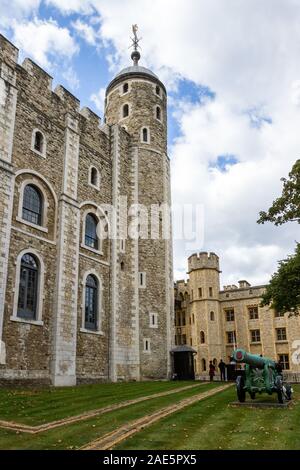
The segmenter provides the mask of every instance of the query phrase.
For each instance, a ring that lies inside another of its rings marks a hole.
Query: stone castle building
[[[18,49],[4,37],[0,35],[0,383],[6,380],[33,381],[60,386],[95,380],[134,380],[167,378],[170,373],[170,351],[173,340],[173,279],[171,238],[143,239],[128,236],[123,224],[126,212],[123,206],[125,196],[132,215],[140,210],[138,204],[162,206],[170,203],[170,172],[167,151],[167,96],[165,87],[154,73],[138,64],[139,54],[137,50],[132,53],[133,65],[121,71],[107,86],[104,123],[88,108],[80,108],[79,100],[61,85],[52,90],[52,78],[29,58],[18,64]],[[109,227],[111,237],[99,236],[99,227]],[[115,216],[105,207],[115,207]]]
[[[189,277],[188,281],[180,280],[175,283],[175,342],[177,346],[186,344],[194,349],[194,367],[196,378],[207,378],[209,361],[213,361],[216,367],[216,372],[219,374],[218,365],[221,358],[228,364],[234,348],[238,347],[243,348],[254,354],[261,354],[281,362],[289,379],[300,381],[300,317],[285,315],[281,316],[268,307],[260,307],[261,297],[266,286],[252,286],[245,280],[239,281],[239,286],[234,285],[226,286],[220,291],[220,277],[219,259],[217,254],[203,252],[199,254],[194,254],[188,258],[188,271]]]

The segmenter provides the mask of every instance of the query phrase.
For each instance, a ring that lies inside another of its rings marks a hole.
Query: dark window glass
[[[158,86],[156,86],[156,94],[160,96],[160,87]]]
[[[210,320],[213,321],[215,320],[215,316],[213,311],[211,311],[210,314]]]
[[[286,328],[278,328],[277,330],[276,328],[277,336],[277,340],[280,341],[285,341],[287,338],[286,332]]]
[[[262,341],[261,340],[260,335],[260,331],[259,329],[257,330],[251,330],[251,340],[253,343],[258,342]]]
[[[21,262],[20,271],[20,281],[19,290],[18,307],[17,316],[21,318],[30,319],[36,319],[37,300],[38,292],[38,275],[39,275],[37,262],[33,256],[29,254],[25,254],[22,258]]]
[[[148,130],[147,128],[143,128],[143,142],[148,142]]]
[[[129,114],[129,108],[128,104],[125,104],[123,107],[123,117],[127,117]]]
[[[203,331],[201,331],[200,334],[200,343],[203,344],[205,343],[205,335]]]
[[[226,317],[226,321],[234,321],[234,310],[232,309],[228,310],[225,311]]]
[[[44,139],[42,133],[38,131],[35,134],[34,145],[34,149],[39,152],[42,153],[43,151],[43,143]]]
[[[259,317],[258,311],[258,307],[256,306],[252,307],[248,307],[249,315],[250,320],[254,319],[258,319]]]
[[[92,168],[91,173],[91,184],[95,186],[98,186],[98,173],[96,168]]]
[[[232,332],[227,332],[227,342],[228,344],[232,344],[236,343],[236,336],[235,331],[230,331]]]
[[[283,370],[288,370],[290,368],[289,361],[289,355],[287,354],[283,354],[279,355],[279,362],[281,363]]]
[[[98,249],[97,225],[97,221],[93,214],[89,214],[86,216],[85,235],[85,245],[94,249]]]
[[[36,225],[42,225],[42,210],[43,202],[41,194],[39,190],[35,186],[31,185],[27,185],[24,190],[22,215],[23,219],[27,221]]]
[[[156,107],[156,118],[159,120],[161,120],[161,111],[160,107]]]
[[[206,360],[204,359],[202,359],[202,371],[206,371]]]
[[[123,93],[127,93],[129,88],[128,83],[125,83],[123,86]]]
[[[98,284],[97,280],[93,275],[89,275],[86,280],[85,293],[85,329],[97,330],[97,320],[98,298]]]

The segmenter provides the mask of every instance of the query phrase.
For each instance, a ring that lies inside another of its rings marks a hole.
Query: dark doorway
[[[195,380],[194,359],[194,355],[197,353],[194,349],[186,345],[176,347],[170,351],[173,357],[173,378],[179,380]]]

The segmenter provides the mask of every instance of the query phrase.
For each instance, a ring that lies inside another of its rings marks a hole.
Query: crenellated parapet
[[[214,269],[220,272],[219,269],[219,258],[215,253],[201,252],[200,253],[196,253],[192,255],[188,258],[188,270],[189,274],[192,271],[202,269]]]

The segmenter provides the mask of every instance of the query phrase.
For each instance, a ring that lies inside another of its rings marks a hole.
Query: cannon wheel
[[[278,401],[281,404],[283,404],[284,400],[283,389],[282,380],[280,376],[276,377],[276,383],[275,381],[277,391]]]
[[[238,376],[236,380],[236,386],[238,399],[241,403],[245,402],[246,394],[246,393],[244,389],[244,379],[242,376]]]

